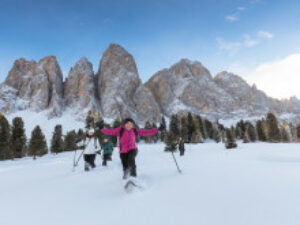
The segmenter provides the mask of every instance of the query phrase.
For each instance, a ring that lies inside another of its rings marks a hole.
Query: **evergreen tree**
[[[293,125],[294,124],[290,124],[290,127],[292,139],[293,142],[298,142],[299,140],[297,136],[297,126]]]
[[[14,158],[20,158],[26,155],[26,136],[24,127],[24,123],[21,117],[15,117],[13,120],[12,128],[12,132],[10,140],[10,148]]]
[[[77,136],[76,143],[78,143],[84,140],[85,135],[82,129],[80,128],[77,133]]]
[[[198,124],[199,129],[202,135],[203,139],[207,139],[207,133],[205,125],[205,123],[202,118],[201,116],[197,115],[195,118],[195,119]]]
[[[226,141],[225,146],[227,149],[236,148],[237,146],[235,139],[235,138],[231,129],[226,129]]]
[[[189,123],[187,123],[187,119],[184,115],[182,118],[181,116],[181,128],[180,135],[184,141],[185,142],[189,141],[188,140],[188,128],[187,124]]]
[[[91,110],[87,112],[89,113],[88,114],[86,118],[86,128],[89,129],[94,128],[95,124],[93,112]]]
[[[162,131],[161,133],[160,131],[160,138],[161,142],[165,142],[166,136],[166,131]],[[166,129],[167,125],[166,127],[166,122],[164,117],[162,117],[162,124]]]
[[[52,153],[56,153],[56,154],[63,151],[64,149],[64,142],[62,136],[62,126],[60,125],[56,125],[54,131],[51,142],[51,147],[50,149]]]
[[[271,142],[279,142],[281,141],[281,137],[280,130],[278,126],[278,121],[275,115],[271,113],[268,113],[267,117],[268,133],[268,141]]]
[[[243,143],[249,143],[250,142],[249,131],[246,127],[245,133],[244,131]]]
[[[296,130],[296,138],[298,142],[300,139],[300,125],[297,125]]]
[[[13,156],[12,152],[10,151],[10,147],[9,143],[10,139],[10,127],[8,122],[6,118],[3,114],[0,113],[0,160],[2,160],[11,159]]]
[[[166,142],[165,151],[176,151],[177,147],[177,141],[175,136],[172,131],[169,131],[167,135]]]
[[[113,123],[112,128],[117,128],[121,126],[122,124],[120,120],[119,119],[115,119]],[[111,140],[114,144],[117,144],[118,137],[114,136],[113,137],[112,135]]]
[[[77,145],[76,142],[77,136],[75,130],[74,130],[67,132],[67,133],[64,140],[64,151],[72,151],[76,149],[77,149]]]
[[[187,118],[187,122],[188,138],[188,142],[191,142],[192,136],[196,129],[194,120],[192,115],[189,111]]]
[[[290,136],[289,131],[286,127],[282,126],[281,129],[281,131],[282,141],[286,143],[290,142]]]
[[[152,143],[153,142],[152,137],[153,136],[145,136],[141,137],[145,142],[146,143]],[[144,126],[144,129],[148,129],[147,130],[152,128],[152,126],[149,121],[147,121]]]
[[[152,138],[152,142],[157,143],[159,139],[159,135],[157,132],[156,134],[151,136]],[[152,123],[152,128],[157,128],[157,125],[154,123]]]
[[[240,126],[238,126],[237,125],[236,130],[235,134],[237,135],[235,135],[237,139],[242,139],[243,137],[242,130]]]
[[[262,120],[258,120],[256,123],[256,129],[258,137],[258,141],[259,140],[264,142],[267,141],[267,133],[266,129],[265,124]]]
[[[36,126],[32,132],[31,135],[31,137],[28,148],[28,154],[29,156],[33,156],[33,159],[36,159],[36,156],[42,156],[46,154],[47,154],[48,148],[47,150],[47,145],[44,134],[43,135],[42,131],[39,126]]]
[[[191,139],[191,143],[203,143],[203,138],[201,133],[200,130],[197,129],[195,132],[193,132]]]
[[[219,126],[213,126],[213,140],[215,140],[217,144],[218,143],[221,141],[221,133],[218,127]]]
[[[204,120],[207,134],[207,138],[213,139],[213,126],[211,122],[208,120],[206,119]]]
[[[172,115],[171,118],[169,126],[169,131],[172,132],[176,139],[178,138],[180,134],[179,129],[179,123],[178,116],[176,115]]]
[[[255,142],[257,139],[256,131],[253,125],[249,122],[248,122],[246,126],[247,131],[249,136],[249,140],[252,142]]]
[[[238,134],[236,131],[236,137],[240,139],[243,139],[244,138],[245,128],[246,130],[245,124],[243,120],[241,120],[237,123],[236,128],[237,132],[238,130]]]
[[[221,135],[222,143],[226,143],[226,129],[225,129],[221,131]]]

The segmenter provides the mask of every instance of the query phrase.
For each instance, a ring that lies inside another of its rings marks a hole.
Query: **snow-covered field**
[[[276,144],[258,143],[245,145],[240,143],[238,148],[234,150],[225,150],[223,144],[207,143],[187,146],[186,156],[180,158],[176,155],[184,173],[178,175],[170,153],[163,152],[163,144],[152,145],[140,144],[137,160],[139,180],[146,189],[129,194],[123,190],[121,176],[121,167],[117,151],[113,156],[113,160],[107,168],[98,167],[93,171],[87,173],[83,171],[83,165],[82,161],[73,173],[72,168],[73,152],[45,156],[34,161],[30,158],[0,162],[0,220],[2,225],[115,225],[162,225],[201,225],[300,225],[300,144]],[[100,157],[96,162],[100,166]]]

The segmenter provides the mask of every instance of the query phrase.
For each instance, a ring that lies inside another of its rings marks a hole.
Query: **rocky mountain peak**
[[[137,120],[149,120],[153,121],[153,118],[158,119],[160,111],[158,106],[154,100],[152,94],[147,92],[147,88],[141,88],[142,85],[133,56],[122,47],[116,44],[111,44],[104,53],[100,62],[100,65],[97,76],[98,80],[98,92],[101,106],[104,116],[112,118],[122,118],[130,116],[134,117]],[[149,102],[150,112],[145,115],[140,107],[146,107],[141,105],[141,98],[145,101]],[[142,96],[136,97],[137,92]],[[152,116],[148,116],[152,113]]]
[[[59,66],[55,57],[53,56],[42,58],[38,63],[32,60],[28,61],[23,58],[16,60],[5,81],[5,85],[9,86],[17,90],[16,95],[16,109],[30,109],[36,111],[49,110],[49,116],[56,116],[61,114],[62,100],[63,91],[62,74]]]
[[[106,70],[107,70],[108,67],[111,74],[109,75],[113,76],[127,76],[132,79],[137,79],[139,80],[136,63],[135,62],[133,56],[126,51],[123,47],[117,44],[110,44],[108,48],[104,53],[100,62],[100,66],[97,74],[101,74],[101,69]]]
[[[182,59],[177,63],[167,69],[162,70],[157,73],[145,84],[150,89],[164,113],[169,116],[174,113],[199,112],[207,112],[211,108],[210,105],[216,105],[224,98],[229,97],[227,93],[218,88],[210,73],[201,63],[196,61],[192,62],[186,59]]]
[[[84,56],[77,62],[76,62],[75,66],[71,68],[67,79],[65,85],[64,93],[65,101],[66,106],[73,109],[73,111],[86,113],[84,112],[90,109],[96,109],[100,112],[100,107],[96,95],[97,95],[96,90],[96,84],[92,64]]]
[[[243,79],[239,76],[229,72],[225,71],[218,73],[214,78],[215,82],[220,86],[224,86],[228,87],[229,86],[233,88],[239,88],[243,87],[246,88],[250,88],[250,85]]]

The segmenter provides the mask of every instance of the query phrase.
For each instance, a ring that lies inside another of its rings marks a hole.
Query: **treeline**
[[[166,149],[170,151],[174,151],[179,138],[183,139],[185,143],[202,143],[208,139],[213,140],[218,143],[223,142],[226,148],[233,148],[237,147],[236,140],[241,140],[245,143],[249,143],[258,141],[275,143],[282,142],[300,142],[300,125],[295,126],[291,123],[284,122],[280,123],[274,114],[268,113],[266,117],[253,123],[249,121],[245,121],[241,120],[234,126],[227,128],[217,122],[214,123],[198,115],[188,114],[184,116],[174,115],[171,116],[168,128],[166,125],[166,120],[162,116],[162,124],[167,128],[165,132],[161,132],[153,136],[139,137],[137,141],[143,140],[146,143],[155,143],[159,141],[166,143]],[[32,131],[30,139],[28,141],[25,132],[24,123],[21,117],[14,118],[11,126],[4,115],[0,113],[0,160],[19,158],[26,156],[31,156],[35,159],[38,156],[42,156],[50,152],[55,154],[66,151],[71,151],[82,147],[79,143],[85,139],[85,133],[82,129],[69,131],[63,136],[63,129],[61,125],[56,125],[51,140],[49,150],[48,148],[45,137],[40,127],[36,126]],[[89,111],[85,120],[86,128],[95,128],[95,122],[101,117],[100,113]],[[111,124],[104,124],[108,128],[116,128],[123,124],[120,120],[116,120]],[[155,128],[158,126],[154,123],[146,122],[142,128],[147,129]],[[95,133],[101,143],[103,139],[103,135],[100,130],[96,130]],[[117,137],[110,137],[115,144],[117,141]]]
[[[83,139],[84,133],[82,129],[79,129],[77,133],[75,130],[70,131],[64,136],[62,133],[62,125],[56,125],[53,134],[51,141],[50,149],[48,149],[47,143],[44,135],[39,125],[32,130],[31,136],[29,140],[27,139],[25,131],[24,122],[21,117],[15,117],[12,122],[11,126],[8,121],[4,115],[0,113],[0,160],[3,160],[21,158],[27,156],[32,156],[34,160],[38,156],[43,156],[49,152],[56,153],[73,150],[77,148],[77,143]]]
[[[250,123],[249,121],[245,121],[241,120],[237,123],[235,127],[231,127],[231,129],[237,139],[243,140],[244,143],[246,143],[258,141],[275,143],[284,142],[282,143],[295,142],[300,142],[300,125],[295,126],[292,123],[282,122],[281,125],[276,117],[273,113],[268,113],[266,117],[261,119],[262,120],[257,120],[255,124]]]
[[[227,128],[217,122],[213,123],[210,121],[201,117],[201,116],[188,113],[187,116],[172,115],[170,121],[169,128],[161,139],[163,141],[167,144],[167,149],[174,149],[175,144],[179,137],[181,137],[185,143],[202,143],[207,139],[211,139],[218,143],[221,141],[224,143],[226,148],[233,148],[237,147],[236,140],[241,140],[245,143],[260,141],[265,142],[277,143],[281,142],[285,143],[290,142],[300,142],[300,125],[295,126],[291,123],[283,122],[280,124],[276,116],[272,113],[268,113],[266,117],[253,123],[241,120],[234,126]]]

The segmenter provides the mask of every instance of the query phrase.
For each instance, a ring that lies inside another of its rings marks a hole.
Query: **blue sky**
[[[223,70],[231,70],[247,78],[253,70],[263,64],[272,62],[300,52],[300,1],[294,0],[281,1],[275,0],[207,0],[203,1],[187,0],[154,0],[150,1],[120,0],[111,1],[77,0],[0,0],[0,81],[4,80],[15,59],[22,57],[37,60],[48,55],[56,55],[65,76],[80,57],[86,56],[92,63],[96,72],[102,55],[110,43],[118,43],[127,49],[135,58],[142,81],[146,81],[156,72],[175,63],[182,58],[188,58],[192,60],[198,60],[211,71],[213,75]]]

